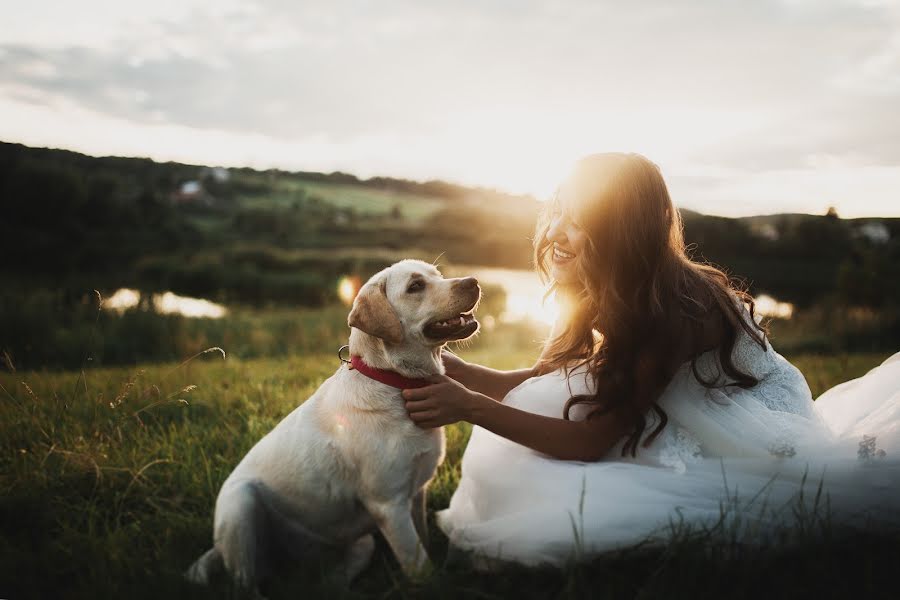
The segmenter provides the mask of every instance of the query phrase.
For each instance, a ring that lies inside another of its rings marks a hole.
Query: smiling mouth
[[[553,259],[560,262],[567,261],[573,259],[576,255],[573,253],[563,250],[558,244],[554,244],[553,249]]]
[[[423,330],[424,334],[431,339],[448,341],[461,340],[469,337],[477,331],[479,324],[471,312],[466,312],[447,319],[434,321],[427,324]]]

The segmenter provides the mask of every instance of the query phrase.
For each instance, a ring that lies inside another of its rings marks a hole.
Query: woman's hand
[[[402,392],[402,396],[406,401],[405,406],[411,420],[418,426],[424,429],[434,428],[462,421],[470,421],[474,409],[481,401],[494,402],[484,395],[473,392],[449,377],[437,375],[430,378],[432,385],[416,389],[407,389]]]
[[[441,358],[446,372],[447,377],[460,381],[464,379],[467,374],[471,369],[471,365],[461,358],[445,349],[442,352]]]
[[[504,398],[509,391],[530,377],[534,376],[534,368],[508,371],[502,371],[467,362],[458,356],[444,349],[441,356],[446,375],[477,395],[482,395],[499,402]]]

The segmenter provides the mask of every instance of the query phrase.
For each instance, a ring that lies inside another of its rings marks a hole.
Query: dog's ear
[[[366,285],[361,289],[354,302],[353,307],[348,317],[348,326],[357,328],[368,334],[394,344],[402,342],[404,338],[402,326],[395,312],[386,297],[386,285],[384,281],[379,283]]]

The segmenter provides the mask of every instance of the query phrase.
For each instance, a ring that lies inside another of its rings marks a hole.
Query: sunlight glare
[[[338,433],[343,433],[348,425],[348,420],[345,415],[341,414],[337,414],[335,418],[335,425]]]
[[[360,279],[354,276],[344,276],[339,280],[337,292],[340,299],[345,305],[351,305],[359,290],[360,286]]]
[[[222,318],[227,312],[225,307],[209,300],[179,296],[171,292],[155,295],[153,300],[156,310],[163,314],[179,314],[186,317],[203,318]]]
[[[140,298],[140,294],[137,290],[126,288],[121,288],[108,298],[103,301],[103,308],[110,310],[116,310],[120,312],[135,306],[139,303]]]
[[[507,295],[506,304],[506,309],[503,315],[503,320],[512,321],[531,320],[551,326],[559,316],[559,308],[553,296],[542,302],[542,296],[543,290],[536,290],[534,294],[511,293]]]
[[[449,269],[451,276],[461,276],[472,275],[485,285],[492,285],[502,287],[505,297],[505,306],[499,320],[506,322],[529,321],[551,326],[559,317],[559,307],[553,296],[544,301],[545,287],[534,271],[485,267],[469,267],[460,265]]]
[[[789,319],[793,317],[794,305],[791,303],[779,301],[769,295],[763,294],[754,298],[755,306],[755,312],[759,315],[766,317],[782,319]]]
[[[180,296],[170,291],[159,294],[152,294],[152,303],[155,311],[161,314],[176,314],[187,317],[196,318],[211,318],[216,319],[224,317],[227,313],[227,309],[222,305],[203,299]],[[121,288],[103,302],[103,308],[107,310],[114,310],[121,313],[138,305],[142,296],[138,290],[127,288]]]

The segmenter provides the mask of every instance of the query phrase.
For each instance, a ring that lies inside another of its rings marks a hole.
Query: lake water
[[[187,317],[219,319],[227,315],[227,309],[223,306],[208,300],[177,295],[171,292],[165,292],[160,294],[153,294],[151,301],[156,312],[164,314],[177,314]],[[141,297],[139,290],[127,288],[121,288],[108,298],[103,300],[103,308],[120,312],[138,305]]]
[[[473,275],[483,283],[501,286],[506,294],[506,306],[499,319],[506,322],[532,321],[539,324],[548,325],[555,321],[560,310],[553,297],[544,299],[545,287],[534,271],[473,266],[450,266],[442,269],[446,277]],[[228,314],[225,306],[203,299],[180,296],[170,292],[153,295],[152,302],[156,311],[165,314],[177,314],[188,317],[221,318]],[[770,318],[789,319],[793,316],[794,304],[780,301],[764,293],[755,298],[757,314]],[[137,305],[141,294],[135,289],[121,288],[103,302],[104,309],[123,311]],[[356,278],[344,277],[337,290],[342,300],[349,305],[363,281]]]
[[[794,305],[791,303],[779,301],[769,295],[763,294],[754,298],[755,304],[755,312],[765,317],[784,319],[788,319],[792,318],[794,311]]]
[[[500,317],[501,321],[517,321],[530,320],[545,324],[552,324],[559,315],[559,307],[552,297],[543,300],[546,289],[534,271],[472,266],[473,267],[459,266],[442,269],[446,276],[455,277],[469,275],[476,277],[481,283],[497,285],[503,288],[506,295],[506,309]]]
[[[544,299],[545,287],[535,272],[528,270],[520,270],[471,266],[454,266],[443,269],[445,276],[457,277],[471,274],[484,283],[502,286],[507,295],[507,307],[500,320],[511,321],[531,320],[546,324],[553,324],[559,313],[559,307],[552,298]],[[765,317],[789,319],[793,316],[794,308],[793,304],[779,301],[771,296],[763,294],[756,297],[756,313]]]

